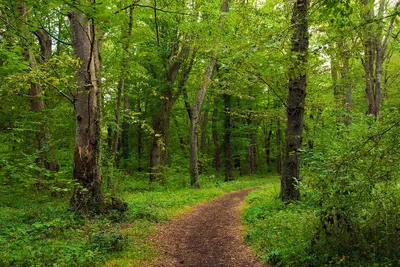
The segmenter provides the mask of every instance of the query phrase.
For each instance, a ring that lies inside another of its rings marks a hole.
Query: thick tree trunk
[[[289,71],[289,90],[287,110],[286,151],[286,156],[281,179],[281,189],[280,198],[284,201],[290,201],[300,199],[300,192],[296,184],[300,181],[300,160],[298,154],[302,144],[302,134],[304,122],[304,105],[306,93],[307,79],[307,66],[308,36],[308,23],[307,18],[308,12],[309,0],[296,0],[293,9],[292,23],[294,30],[292,37],[292,53],[297,56],[292,66]]]
[[[214,158],[216,172],[221,170],[221,156],[220,158],[221,153],[221,149],[219,140],[219,136],[217,128],[217,104],[218,102],[216,98],[214,101],[214,108],[212,116],[212,135],[214,146]]]
[[[97,66],[99,58],[97,43],[95,33],[94,25],[79,12],[71,11],[68,15],[70,22],[70,26],[72,37],[72,46],[76,56],[80,60],[81,64],[76,73],[76,87],[75,103],[76,133],[74,159],[74,169],[73,174],[76,184],[70,204],[72,208],[85,214],[90,213],[100,213],[104,211],[105,205],[105,200],[102,191],[102,180],[101,169],[99,165],[101,154],[101,140],[100,121],[101,95],[98,78],[96,74],[96,69],[101,69]]]
[[[234,180],[233,166],[233,162],[231,148],[231,130],[232,132],[231,125],[231,95],[227,94],[223,94],[225,110],[224,129],[224,141],[225,163],[225,181],[229,181]]]

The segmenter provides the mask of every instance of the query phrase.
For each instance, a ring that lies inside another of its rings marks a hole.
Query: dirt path
[[[265,265],[259,261],[251,254],[251,250],[244,242],[242,235],[242,230],[240,222],[239,207],[245,197],[252,189],[247,189],[223,195],[225,196],[195,206],[190,212],[179,217],[170,223],[163,226],[156,237],[160,243],[160,251],[163,255],[156,266],[161,267],[169,266],[218,267],[260,267]]]

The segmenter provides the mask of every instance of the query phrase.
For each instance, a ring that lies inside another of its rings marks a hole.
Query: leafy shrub
[[[91,250],[95,251],[108,252],[106,253],[115,252],[119,252],[123,250],[126,245],[127,241],[118,230],[112,230],[110,231],[100,231],[92,234],[89,239],[89,246]]]
[[[247,224],[246,241],[253,246],[257,254],[263,258],[266,262],[272,263],[277,266],[296,266],[307,265],[310,259],[309,254],[311,244],[310,240],[312,239],[317,220],[316,213],[312,208],[299,203],[286,205],[278,199],[278,183],[274,186],[271,186],[257,190],[251,193],[246,199],[249,206],[245,211],[243,215],[246,226]]]

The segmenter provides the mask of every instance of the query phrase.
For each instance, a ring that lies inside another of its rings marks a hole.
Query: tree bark
[[[129,123],[128,123],[126,118],[125,118],[122,123],[122,132],[121,136],[122,150],[122,157],[125,159],[129,158],[130,154],[129,141]],[[130,106],[130,97],[128,93],[129,86],[126,84],[124,87],[124,111],[125,117],[128,116],[131,109]]]
[[[221,153],[221,149],[219,140],[219,136],[217,128],[217,103],[218,103],[217,99],[214,99],[214,108],[212,116],[212,134],[214,146],[214,159],[216,172],[221,170],[221,159],[220,155]]]
[[[212,74],[216,63],[216,55],[214,55],[209,64],[205,73],[203,81],[197,93],[195,103],[190,109],[190,168],[191,186],[195,188],[199,188],[200,186],[198,179],[199,178],[198,163],[198,126],[200,115],[201,107],[207,90],[208,84],[211,79]]]
[[[143,148],[143,131],[141,122],[142,120],[142,111],[141,102],[139,99],[138,102],[137,109],[139,114],[140,122],[138,126],[137,135],[138,133],[137,140],[137,144],[138,162],[138,169],[137,167],[138,172],[141,172],[143,170],[142,167]]]
[[[362,16],[365,18],[367,25],[363,34],[364,40],[364,53],[363,64],[365,72],[365,76],[367,108],[367,114],[372,114],[378,121],[383,101],[383,67],[388,46],[393,30],[395,21],[398,16],[393,15],[386,30],[385,31],[387,35],[383,36],[383,26],[385,6],[387,5],[387,0],[379,0],[378,14],[375,16],[375,5],[373,0],[363,0],[361,4],[363,8]],[[394,9],[398,9],[400,5],[400,1],[397,1]],[[377,20],[377,25],[375,25],[370,21]]]
[[[76,72],[76,92],[74,105],[75,109],[76,127],[76,133],[74,159],[74,168],[73,175],[76,182],[73,195],[70,202],[71,208],[84,214],[93,213],[100,213],[104,212],[105,204],[105,199],[102,192],[102,180],[101,169],[99,165],[101,154],[101,137],[100,124],[101,94],[98,77],[96,70],[102,69],[99,65],[99,56],[94,24],[81,13],[77,11],[70,11],[68,14],[72,38],[72,47],[77,58],[82,63]]]
[[[256,170],[256,160],[257,156],[256,143],[256,136],[254,130],[252,127],[253,122],[250,118],[249,120],[248,118],[247,123],[250,129],[250,133],[248,135],[249,140],[249,144],[247,153],[247,157],[248,171],[249,175],[254,175],[254,174]]]
[[[54,156],[54,150],[49,141],[51,137],[48,127],[39,113],[45,108],[45,103],[43,98],[41,84],[32,81],[30,82],[29,97],[32,111],[38,114],[37,119],[40,124],[36,134],[37,147],[38,151],[38,157],[36,160],[38,166],[53,171],[59,171],[59,166],[58,162],[52,159]],[[37,29],[34,33],[38,40],[40,45],[40,57],[39,62],[44,63],[49,60],[52,52],[51,39],[47,33],[41,29]],[[24,53],[25,58],[29,63],[30,68],[33,70],[37,69],[37,62],[28,42],[23,45],[25,46]],[[26,3],[22,1],[21,5],[18,9],[21,16],[21,21],[28,23],[28,17],[26,9]],[[32,33],[26,30],[22,33],[26,41],[31,41]]]
[[[123,85],[121,80],[117,85],[117,101],[115,109],[115,127],[113,137],[113,143],[111,152],[112,156],[112,160],[115,161],[116,153],[118,148],[119,130],[120,120],[120,116],[121,112],[120,111],[121,107],[122,95],[122,87]]]
[[[272,130],[270,129],[265,129],[264,133],[265,137],[265,149],[266,159],[266,163],[268,167],[268,172],[271,172],[271,144]]]
[[[200,151],[203,152],[204,152],[206,148],[207,134],[207,128],[208,122],[209,112],[207,109],[205,112],[204,110],[203,118],[201,124],[201,130],[200,147]],[[207,100],[208,106],[210,103],[211,99],[210,95]]]
[[[121,144],[122,142],[122,156],[124,159],[128,159],[130,155],[129,142],[129,128],[130,124],[128,123],[126,118],[128,117],[131,110],[131,99],[129,93],[129,84],[127,78],[120,78],[124,80],[123,92],[124,104],[123,113],[125,117],[123,120],[122,125]],[[126,36],[127,38],[124,49],[127,54],[129,51],[132,33],[133,23],[134,17],[133,13],[134,9],[132,6],[129,10],[129,18],[127,34]],[[122,67],[123,66],[121,75],[124,76],[125,66],[126,63],[122,63]],[[128,61],[130,59],[125,57],[124,61]]]
[[[231,151],[231,130],[232,132],[231,125],[231,95],[227,94],[223,95],[224,100],[224,104],[225,108],[224,109],[225,113],[224,126],[224,140],[225,162],[225,181],[229,181],[234,180],[232,152]]]
[[[128,81],[125,76],[127,67],[129,49],[130,45],[130,38],[132,34],[133,20],[133,6],[129,10],[129,20],[127,29],[126,33],[123,33],[121,39],[125,39],[125,42],[123,46],[124,54],[122,58],[121,67],[120,79],[117,86],[117,101],[115,111],[115,125],[113,142],[112,157],[115,162],[116,153],[119,146],[119,141],[121,109],[122,95],[124,95],[124,113],[126,116],[130,108],[128,92],[129,88]],[[129,134],[127,134],[127,129],[130,125],[126,123],[126,119],[125,119],[122,126],[122,136],[121,141],[123,149],[123,158],[125,159],[129,157]]]
[[[276,160],[276,166],[277,172],[278,174],[282,174],[282,154],[283,156],[282,150],[283,146],[282,141],[282,136],[281,123],[279,119],[278,119],[277,123],[276,138],[276,147],[277,151]]]
[[[281,189],[280,198],[284,201],[291,201],[300,199],[300,192],[297,184],[300,180],[300,167],[299,150],[302,144],[302,134],[304,123],[304,105],[306,93],[307,79],[307,56],[309,40],[308,35],[308,22],[307,18],[308,12],[309,0],[296,0],[293,7],[292,24],[294,31],[291,38],[292,44],[291,53],[296,56],[296,60],[293,60],[292,66],[289,70],[289,90],[287,110],[286,151],[286,156],[281,179]]]
[[[159,107],[157,107],[158,111],[153,113],[152,124],[154,132],[154,139],[150,150],[149,161],[150,182],[158,181],[156,180],[165,181],[161,171],[162,167],[166,165],[168,160],[167,149],[169,122],[171,110],[175,102],[184,89],[195,59],[196,52],[194,51],[190,62],[184,72],[178,86],[178,90],[174,95],[173,91],[173,87],[178,73],[181,68],[183,61],[189,56],[189,47],[183,46],[180,52],[175,51],[172,53],[170,58],[176,57],[178,60],[172,63],[170,63],[168,69],[166,69],[165,79],[166,83],[161,96],[161,102]],[[169,64],[165,63],[166,67]]]

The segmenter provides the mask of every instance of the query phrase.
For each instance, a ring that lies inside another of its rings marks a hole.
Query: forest
[[[34,0],[0,0],[0,266],[380,266],[400,266],[400,0]]]

